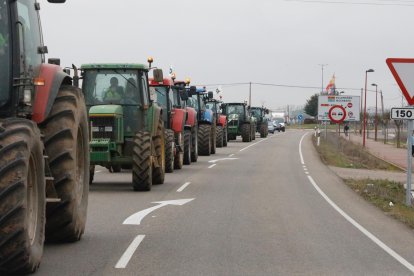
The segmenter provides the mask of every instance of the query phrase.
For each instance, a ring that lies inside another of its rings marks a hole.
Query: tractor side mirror
[[[208,93],[208,97],[209,99],[213,99],[214,95],[212,91],[209,91]]]
[[[185,88],[180,88],[179,91],[180,97],[182,101],[187,101],[189,97],[188,98],[188,94]]]
[[[155,82],[163,82],[163,73],[162,69],[154,69],[153,72],[153,77]]]
[[[49,3],[64,3],[67,1],[65,0],[48,0]]]
[[[197,89],[196,86],[190,86],[189,92],[189,96],[196,95],[197,91],[196,93]]]
[[[49,58],[48,60],[48,64],[52,64],[60,66],[60,59],[58,58]]]

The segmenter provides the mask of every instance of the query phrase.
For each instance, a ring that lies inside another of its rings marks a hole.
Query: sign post
[[[401,90],[407,102],[410,106],[414,105],[414,59],[410,58],[387,58],[386,62],[390,70]],[[406,205],[411,207],[411,194],[412,178],[411,180],[412,172],[412,139],[414,112],[414,108],[410,107],[404,108],[392,108],[391,113],[391,119],[409,120],[407,125],[407,174],[406,197]]]

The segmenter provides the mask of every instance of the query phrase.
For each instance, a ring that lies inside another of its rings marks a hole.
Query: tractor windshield
[[[242,105],[231,105],[227,106],[226,114],[244,114],[244,106]]]
[[[206,108],[213,111],[215,114],[216,112],[216,104],[213,102],[207,102],[206,104]]]
[[[11,57],[9,49],[9,32],[10,32],[8,15],[7,10],[8,12],[8,1],[0,0],[0,106],[4,105],[8,101],[10,92],[10,87],[11,61]]]
[[[123,70],[120,72],[117,70],[85,70],[83,85],[83,90],[85,94],[86,102],[88,106],[103,104],[118,104],[128,106],[143,106],[143,94],[142,89],[138,84],[138,75],[136,70]]]
[[[164,86],[152,86],[154,87],[150,87],[150,90],[156,93],[154,93],[154,97],[155,95],[154,101],[159,104],[162,108],[166,108],[167,107],[168,87]]]

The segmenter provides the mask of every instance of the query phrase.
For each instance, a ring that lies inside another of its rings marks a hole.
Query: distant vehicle
[[[273,125],[275,129],[275,131],[281,132],[279,131],[285,132],[285,123],[283,118],[274,118],[272,124],[273,122]]]
[[[274,134],[275,130],[275,126],[274,126],[272,121],[268,121],[268,132]]]

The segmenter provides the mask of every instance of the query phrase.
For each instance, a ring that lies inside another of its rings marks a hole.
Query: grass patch
[[[405,205],[405,189],[401,183],[387,180],[381,180],[363,179],[359,180],[353,179],[344,179],[345,183],[352,189],[368,201],[382,210],[387,214],[404,223],[414,229],[414,209]],[[389,206],[391,201],[394,206]]]
[[[327,138],[321,137],[320,142],[320,147],[316,146],[316,138],[313,136],[313,142],[318,152],[323,163],[327,165],[345,168],[367,169],[378,170],[397,171],[401,172],[401,169],[370,154],[370,153],[363,149],[361,145],[356,145],[332,132],[327,132]]]

